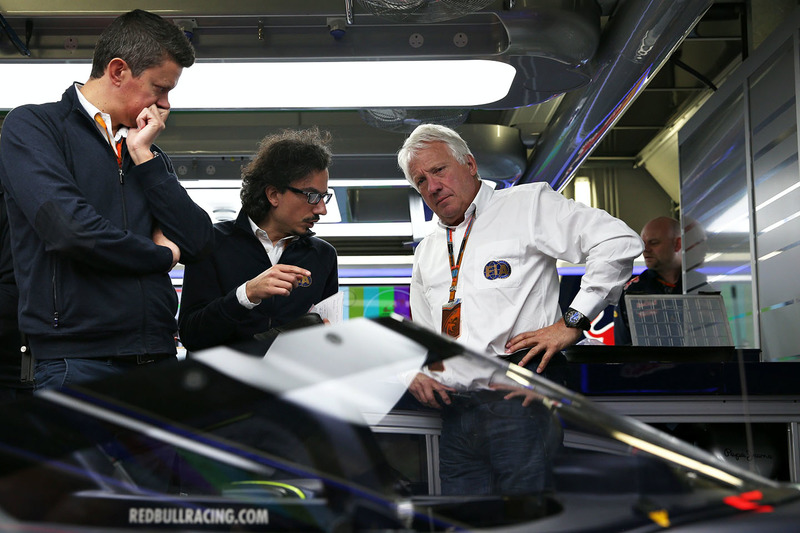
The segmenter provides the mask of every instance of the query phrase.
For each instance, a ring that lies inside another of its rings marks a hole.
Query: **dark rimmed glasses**
[[[307,198],[307,202],[312,205],[317,205],[322,199],[326,205],[333,196],[332,192],[321,193],[313,191],[306,191],[289,186],[287,189],[291,191],[296,193],[305,195]]]

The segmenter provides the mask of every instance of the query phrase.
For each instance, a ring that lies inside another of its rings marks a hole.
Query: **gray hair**
[[[446,144],[455,159],[462,164],[467,163],[467,156],[473,156],[467,144],[457,132],[447,127],[435,124],[421,124],[413,131],[405,141],[397,155],[398,164],[407,179],[415,189],[417,188],[409,171],[410,162],[415,156],[417,152],[425,147],[424,145],[436,142],[442,142]]]

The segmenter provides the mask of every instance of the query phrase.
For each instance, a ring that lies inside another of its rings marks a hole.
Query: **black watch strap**
[[[584,330],[589,330],[591,326],[591,322],[588,318],[578,311],[570,307],[564,314],[563,317],[566,327]]]

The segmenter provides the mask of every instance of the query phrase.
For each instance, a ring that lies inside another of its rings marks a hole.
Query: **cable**
[[[0,32],[5,31],[14,45],[21,54],[27,56],[31,56],[31,53],[27,46],[22,42],[16,32],[11,27],[1,13],[0,16]]]

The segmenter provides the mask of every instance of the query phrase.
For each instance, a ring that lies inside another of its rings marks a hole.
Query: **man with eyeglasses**
[[[209,258],[185,268],[179,324],[181,341],[190,352],[224,344],[245,353],[264,355],[267,347],[254,336],[296,320],[306,314],[311,306],[338,292],[338,272],[336,251],[330,244],[314,236],[312,228],[327,211],[326,204],[333,196],[328,190],[328,167],[331,161],[330,134],[314,129],[297,131],[291,130],[263,138],[256,156],[244,169],[241,193],[242,209],[235,220],[215,224],[216,248]]]

